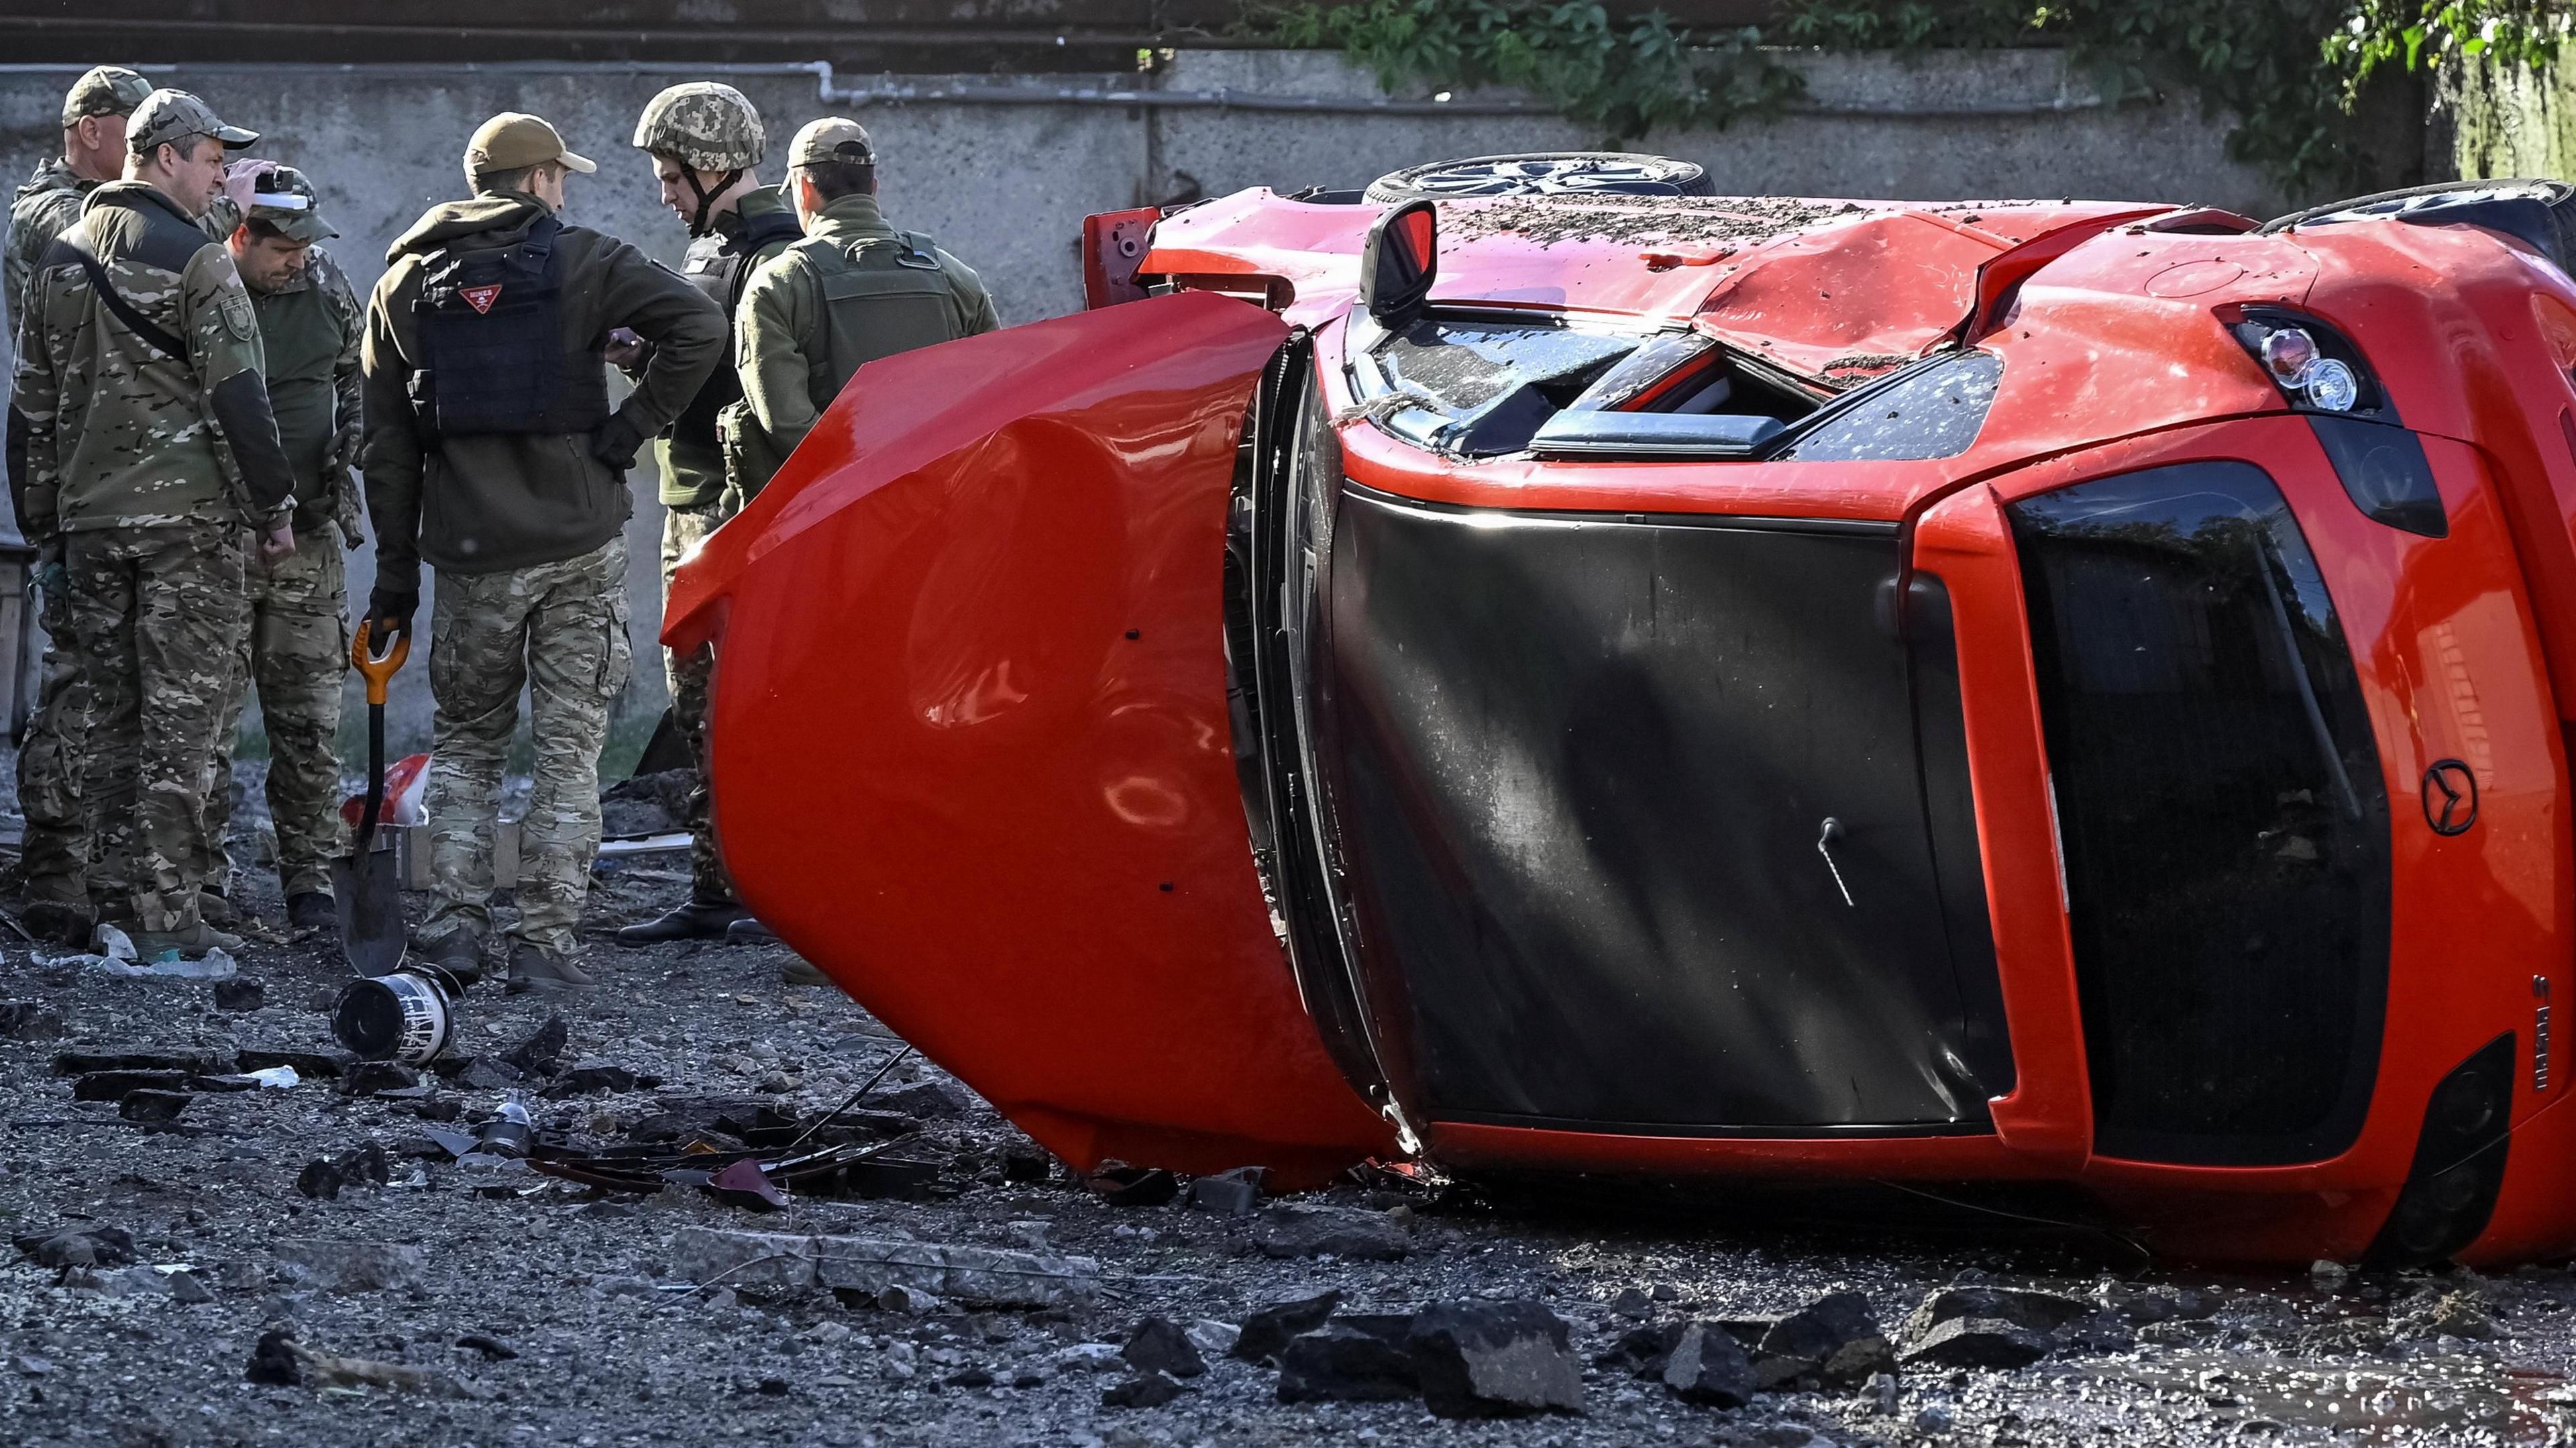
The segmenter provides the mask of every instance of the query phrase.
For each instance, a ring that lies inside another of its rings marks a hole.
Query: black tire
[[[1552,152],[1462,158],[1407,168],[1382,176],[1365,189],[1367,203],[1394,204],[1424,198],[1440,200],[1474,197],[1567,194],[1654,196],[1703,196],[1715,193],[1705,168],[1690,162],[1639,153]]]

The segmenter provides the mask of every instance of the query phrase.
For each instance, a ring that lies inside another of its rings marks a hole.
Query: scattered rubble
[[[1253,1240],[1263,1254],[1274,1258],[1331,1257],[1388,1262],[1404,1257],[1411,1247],[1402,1225],[1384,1213],[1325,1207],[1282,1206],[1263,1213],[1256,1226]]]
[[[1326,1191],[1272,1198],[1259,1162],[1200,1177],[1125,1165],[1080,1177],[835,992],[777,986],[778,948],[693,943],[621,951],[593,932],[586,944],[607,988],[573,1002],[470,992],[454,1047],[404,1084],[334,1050],[327,1007],[345,973],[333,942],[251,941],[231,982],[195,984],[23,967],[0,1010],[0,1095],[10,1107],[0,1191],[16,1249],[0,1267],[0,1442],[775,1442],[807,1448],[1111,1445],[1425,1441],[1460,1434],[1441,1414],[1533,1416],[1464,1430],[1474,1441],[1528,1448],[1835,1448],[2087,1443],[2542,1442],[2576,1397],[2576,1280],[2555,1265],[2498,1275],[2317,1269],[2259,1278],[2157,1267],[2118,1243],[1972,1222],[1922,1239],[1817,1221],[1494,1203],[1401,1162],[1370,1167]],[[587,932],[658,913],[688,888],[673,860],[643,856],[603,868]],[[177,1119],[140,1130],[117,1114],[143,1090],[185,1098]],[[233,1011],[215,997],[258,982],[263,1003]]]

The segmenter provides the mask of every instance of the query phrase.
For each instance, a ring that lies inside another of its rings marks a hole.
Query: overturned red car
[[[2572,982],[2567,723],[2576,713],[2576,201],[2557,183],[2468,183],[2256,221],[2203,208],[2084,202],[1903,203],[1697,196],[1686,167],[1518,157],[1403,173],[1365,194],[1247,192],[1180,210],[1093,217],[1084,241],[1092,310],[869,364],[767,491],[679,570],[665,639],[719,642],[712,731],[718,833],[747,902],[867,1007],[1064,1158],[1208,1171],[1255,1162],[1309,1183],[1364,1157],[1413,1155],[1454,1174],[2074,1185],[2161,1252],[2203,1260],[2505,1261],[2576,1250],[2576,1131],[2551,1013]]]

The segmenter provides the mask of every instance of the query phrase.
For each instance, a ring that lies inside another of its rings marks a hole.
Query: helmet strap
[[[708,234],[710,213],[716,199],[736,183],[743,173],[742,168],[733,168],[725,171],[716,185],[711,190],[699,182],[697,168],[683,160],[680,168],[697,200],[695,211],[689,225],[689,232],[692,238]]]

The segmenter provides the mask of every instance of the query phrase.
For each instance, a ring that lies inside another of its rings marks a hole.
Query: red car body
[[[1097,216],[1086,234],[1093,310],[869,364],[766,491],[678,571],[665,640],[718,642],[711,760],[720,839],[747,903],[875,1014],[1077,1168],[1111,1158],[1196,1172],[1257,1163],[1309,1184],[1360,1158],[1414,1153],[1454,1173],[2074,1184],[2161,1251],[2193,1259],[2507,1262],[2576,1248],[2576,1126],[2548,1015],[2572,984],[2567,729],[2576,701],[2576,293],[2555,250],[2558,190],[2419,196],[2276,223],[2153,205],[1514,197],[1441,203],[1437,280],[1423,316],[1380,326],[1357,295],[1378,206],[1247,192],[1176,213]],[[2337,393],[2299,363],[2308,344],[2344,364]]]

